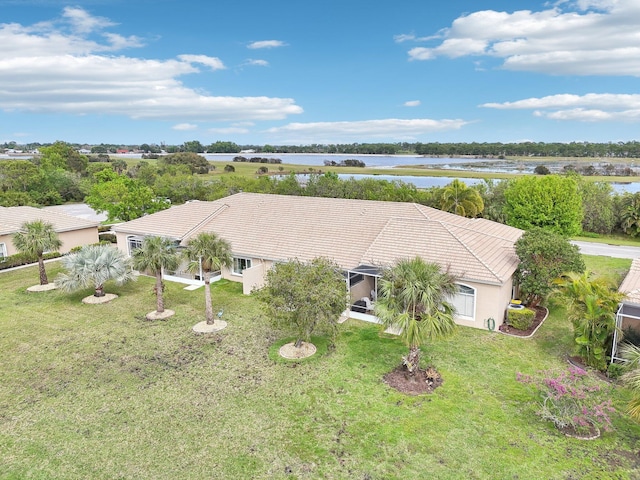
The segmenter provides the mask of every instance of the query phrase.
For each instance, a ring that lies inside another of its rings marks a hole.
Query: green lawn
[[[91,291],[67,294],[57,291],[29,295],[24,290],[38,279],[35,267],[0,275],[0,479],[233,479],[237,478],[346,479],[521,479],[639,478],[640,425],[620,416],[615,419],[616,430],[593,442],[569,439],[535,416],[533,398],[515,379],[516,372],[533,373],[539,369],[564,366],[572,331],[557,307],[532,341],[480,330],[460,328],[456,337],[425,348],[425,361],[438,367],[445,382],[434,394],[412,397],[397,393],[382,382],[382,376],[397,364],[405,349],[396,338],[382,335],[376,326],[351,320],[341,326],[335,348],[321,348],[324,354],[299,363],[278,360],[272,352],[282,337],[271,330],[254,298],[242,295],[240,284],[221,282],[213,286],[214,309],[224,305],[228,328],[213,336],[197,336],[189,329],[203,318],[203,290],[185,291],[180,284],[168,283],[167,307],[176,310],[176,316],[166,321],[146,322],[144,314],[154,309],[153,280],[147,277],[125,287],[108,286],[107,291],[121,296],[107,305],[83,305],[80,300]],[[623,408],[629,392],[616,386],[611,394],[617,407]],[[52,278],[59,266],[48,265]]]

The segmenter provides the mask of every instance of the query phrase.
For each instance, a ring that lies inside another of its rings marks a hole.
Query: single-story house
[[[616,314],[616,329],[614,333],[614,337],[612,351],[612,361],[619,360],[618,353],[619,342],[623,339],[621,333],[628,329],[634,330],[640,333],[640,258],[637,258],[632,261],[631,267],[625,278],[619,287],[618,291],[625,294],[625,298],[621,303]]]
[[[243,291],[247,294],[263,285],[266,272],[274,263],[294,258],[305,261],[321,256],[331,259],[344,269],[346,282],[352,299],[351,317],[374,321],[370,304],[376,299],[381,267],[393,265],[397,260],[419,256],[430,262],[436,262],[459,278],[459,293],[453,300],[458,312],[456,320],[459,324],[480,328],[496,328],[503,322],[506,309],[513,295],[513,276],[518,263],[513,244],[523,235],[521,230],[484,219],[469,219],[418,204],[360,200],[239,193],[213,202],[193,201],[115,226],[118,248],[127,253],[140,246],[144,236],[162,236],[174,239],[176,244],[184,246],[190,238],[204,231],[213,232],[230,242],[233,255],[233,266],[220,272],[221,277],[243,283]],[[169,279],[180,277],[187,281],[195,279],[189,273],[181,270],[170,273]]]
[[[41,220],[52,224],[62,243],[60,253],[67,253],[74,247],[98,242],[98,222],[70,216],[65,214],[29,206],[19,206],[17,207],[0,207],[0,258],[18,253],[12,241],[13,235],[19,231],[23,223]]]

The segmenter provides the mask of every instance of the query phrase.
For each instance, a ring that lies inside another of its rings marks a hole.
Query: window
[[[4,243],[0,243],[0,261],[2,261],[7,257],[7,253],[6,244]]]
[[[127,238],[127,242],[129,255],[131,256],[134,250],[142,247],[143,241],[142,237],[130,236],[128,237]]]
[[[452,300],[452,304],[455,306],[458,316],[473,318],[475,317],[475,289],[465,285],[457,284],[458,292]]]
[[[234,258],[233,261],[233,268],[232,273],[238,275],[242,275],[242,272],[246,269],[251,268],[252,264],[252,263],[251,259],[243,258]]]
[[[349,272],[349,286],[353,286],[363,281],[364,281],[364,275],[356,272]]]

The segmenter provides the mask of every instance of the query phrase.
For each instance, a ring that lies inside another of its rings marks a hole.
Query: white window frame
[[[456,308],[456,316],[466,319],[475,320],[477,299],[477,288],[464,284],[456,284],[459,290],[451,301],[451,302]],[[463,304],[466,308],[462,309],[458,308]],[[469,309],[468,302],[472,301]],[[471,315],[467,314],[471,312]]]
[[[1,243],[0,244],[0,261],[2,261],[8,256],[7,253],[7,248],[5,243],[3,242]]]
[[[127,237],[127,242],[128,256],[132,256],[134,250],[141,247],[144,240],[144,238],[140,236],[130,235],[128,236]],[[136,246],[132,248],[132,243],[136,243]]]
[[[243,275],[243,271],[252,267],[252,259],[244,257],[233,257],[232,267],[231,272],[234,275],[241,276]],[[242,267],[241,263],[244,263],[244,267]],[[239,266],[239,271],[237,270]]]

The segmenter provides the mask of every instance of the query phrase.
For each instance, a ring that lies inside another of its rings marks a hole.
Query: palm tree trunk
[[[44,263],[43,256],[39,254],[38,259],[39,273],[40,281],[40,285],[46,285],[48,284],[48,280]]]
[[[157,304],[156,311],[159,313],[165,312],[164,311],[163,284],[162,279],[162,273],[160,269],[156,273],[156,290]]]
[[[405,364],[407,368],[409,375],[413,377],[419,368],[420,356],[420,349],[415,346],[411,346],[408,354],[405,360]]]
[[[103,297],[105,296],[104,287],[103,285],[99,285],[95,287],[95,291],[94,296],[97,297]]]
[[[210,325],[214,324],[214,320],[212,304],[211,298],[210,283],[210,272],[206,271],[204,272],[205,294],[205,311],[206,323]]]

